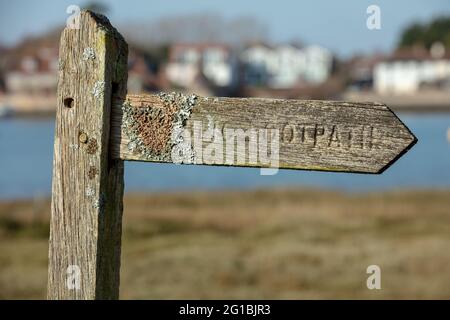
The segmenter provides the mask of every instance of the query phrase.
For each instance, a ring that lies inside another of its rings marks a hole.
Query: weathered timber
[[[120,263],[124,160],[196,164],[263,167],[371,173],[381,173],[418,141],[405,125],[384,104],[321,101],[277,100],[269,99],[205,98],[177,93],[153,95],[126,95],[128,45],[105,17],[84,11],[79,16],[79,28],[64,30],[61,38],[60,51],[58,93],[53,169],[52,201],[49,250],[48,299],[117,299],[119,295]]]
[[[48,299],[117,299],[119,292],[119,281],[123,187],[123,160],[110,160],[109,149],[111,113],[111,102],[113,96],[120,101],[126,95],[128,47],[126,43],[105,17],[84,11],[79,16],[79,28],[75,29],[66,28],[62,34],[60,45],[59,76],[57,95],[57,108],[53,168],[52,202],[49,253]]]
[[[260,140],[255,141],[258,148],[250,148],[251,132],[259,139],[261,133],[270,139],[279,139],[279,168],[368,173],[381,173],[405,152],[416,143],[417,139],[386,105],[378,103],[359,103],[324,101],[263,99],[255,98],[208,98],[170,94],[163,95],[128,95],[124,104],[122,99],[113,102],[111,150],[114,159],[159,162],[178,162],[200,164],[269,167],[268,162],[261,162]],[[231,150],[226,148],[227,129],[242,129],[247,135],[247,144],[245,149],[234,148],[235,153],[227,160]],[[179,128],[181,120],[181,128],[190,132],[191,144],[178,149],[180,142],[173,138]],[[205,153],[214,148],[223,151],[222,155],[205,159]],[[183,161],[173,160],[173,154],[181,150],[184,154]],[[199,144],[194,136],[201,139]],[[278,132],[278,137],[273,133]],[[180,119],[180,113],[184,118]]]

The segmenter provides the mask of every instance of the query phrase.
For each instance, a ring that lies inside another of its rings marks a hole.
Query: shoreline
[[[333,194],[351,198],[355,198],[378,195],[393,195],[413,193],[442,194],[450,192],[450,187],[394,187],[379,189],[359,191],[345,190],[337,188],[333,188],[306,186],[299,186],[297,187],[289,186],[279,187],[261,187],[237,189],[228,188],[207,190],[205,189],[183,190],[151,191],[130,191],[124,193],[124,199],[129,198],[185,198],[201,196],[207,197],[226,196],[233,196],[243,194],[272,193],[276,194],[284,192],[291,193],[307,193],[320,195]],[[51,201],[51,194],[37,196],[10,198],[0,198],[0,205],[25,204],[42,203]]]
[[[426,90],[414,94],[402,95],[381,95],[372,91],[344,91],[336,96],[335,100],[355,102],[368,102],[366,101],[379,102],[385,104],[395,112],[404,112],[421,114],[422,113],[446,113],[450,112],[450,92],[430,90]],[[18,107],[11,107],[7,109],[7,113],[4,116],[0,115],[0,119],[17,118],[28,118],[32,119],[41,118],[53,118],[57,115],[54,107],[49,106],[50,101],[55,100],[46,98],[45,102],[40,102],[35,108],[31,108],[31,102],[29,101],[25,104],[17,102],[18,104],[10,99],[4,99],[10,106],[18,105]],[[313,99],[314,100],[330,100],[329,98]],[[249,97],[256,97],[256,95],[249,95]],[[273,98],[282,98],[276,96]],[[305,97],[304,100],[310,100]]]
[[[407,106],[393,105],[386,103],[387,106],[393,111],[397,113],[420,114],[431,113],[429,114],[440,113],[450,113],[450,104],[448,105],[427,106],[423,105],[411,106]],[[54,119],[56,116],[56,112],[52,111],[31,111],[29,112],[19,112],[2,117],[0,117],[0,120],[19,119],[28,119],[32,120],[45,119]]]
[[[381,95],[371,91],[355,92],[348,91],[341,94],[342,100],[346,100],[354,102],[372,101],[382,103],[386,105],[392,110],[396,112],[408,112],[421,113],[428,112],[432,113],[439,112],[450,112],[450,92],[440,91],[427,90],[415,94],[401,95]]]

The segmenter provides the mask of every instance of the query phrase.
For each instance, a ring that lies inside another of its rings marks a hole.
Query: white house
[[[57,85],[58,56],[58,52],[56,48],[44,48],[39,49],[34,55],[25,56],[21,58],[17,66],[6,74],[5,79],[6,86],[9,92],[16,94],[17,93],[23,93],[32,94],[32,93],[49,95],[55,92]]]
[[[240,56],[240,60],[243,67],[243,81],[248,84],[257,85],[266,85],[270,78],[276,68],[276,57],[272,48],[265,44],[261,43],[257,43],[249,46],[241,52]]]
[[[249,46],[241,52],[240,59],[244,69],[244,82],[251,85],[267,85],[274,88],[290,88],[300,83],[319,84],[327,79],[331,71],[333,58],[331,53],[327,49],[317,46],[300,47],[296,45],[289,44],[285,44],[274,47],[269,46],[265,44],[258,43]]]
[[[304,76],[305,81],[310,83],[317,84],[321,83],[327,80],[332,70],[333,61],[333,57],[331,52],[327,49],[316,45],[308,46],[302,49],[305,55]]]
[[[306,70],[306,55],[304,51],[295,45],[281,45],[274,48],[273,52],[274,66],[271,71],[271,78],[269,84],[271,87],[280,88],[288,88],[293,86],[299,82],[299,80],[304,79],[304,75]]]
[[[237,79],[236,68],[236,61],[232,54],[231,49],[224,45],[220,44],[175,44],[170,49],[170,53],[169,62],[166,69],[166,74],[169,81],[176,85],[183,87],[192,87],[200,78],[204,77],[213,85],[219,87],[230,87],[234,85]]]
[[[423,51],[413,50],[408,52],[398,52],[391,57],[377,64],[374,69],[374,90],[380,94],[410,94],[415,93],[423,86],[430,86],[437,85],[442,82],[450,80],[450,55],[445,55],[445,52],[438,55]]]

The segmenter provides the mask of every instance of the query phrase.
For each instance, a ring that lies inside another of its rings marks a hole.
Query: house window
[[[34,58],[30,57],[25,57],[27,58],[24,58],[21,64],[22,67],[25,72],[32,72],[36,71],[38,67],[38,63],[37,62]]]
[[[223,51],[218,49],[207,49],[204,53],[203,58],[205,62],[210,63],[222,63],[225,59],[225,55]]]
[[[188,49],[184,51],[183,52],[181,56],[181,62],[184,63],[197,63],[200,57],[199,56],[198,52],[194,49]]]

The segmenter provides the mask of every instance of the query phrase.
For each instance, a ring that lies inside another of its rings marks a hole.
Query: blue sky
[[[146,0],[111,0],[109,1],[98,1],[107,4],[110,9],[108,15],[113,24],[119,28],[131,22],[151,21],[166,16],[180,15],[194,13],[212,13],[219,14],[226,18],[241,16],[254,16],[268,25],[270,32],[270,39],[277,42],[299,39],[307,43],[316,43],[327,47],[343,57],[358,52],[369,52],[375,50],[389,51],[394,47],[402,28],[414,21],[427,21],[437,15],[450,15],[450,0],[343,0],[339,1],[327,0],[302,1],[286,0],[271,1],[253,0],[228,0],[224,1],[204,0],[168,0],[164,1]],[[64,23],[67,18],[66,7],[72,4],[83,5],[87,1],[63,0],[42,0],[36,1],[28,0],[0,0],[0,43],[11,45],[20,40],[24,35],[37,34]],[[368,30],[366,26],[366,8],[373,3],[381,8],[381,30]]]

